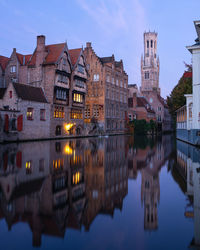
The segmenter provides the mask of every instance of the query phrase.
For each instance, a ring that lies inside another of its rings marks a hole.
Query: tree
[[[174,88],[171,93],[170,96],[167,97],[167,101],[171,115],[175,117],[175,111],[186,104],[186,99],[184,95],[187,94],[191,94],[192,92],[192,78],[190,77],[185,77],[184,74],[183,74],[178,83]],[[191,65],[189,65],[185,63],[185,65],[187,68],[188,72],[191,72]]]

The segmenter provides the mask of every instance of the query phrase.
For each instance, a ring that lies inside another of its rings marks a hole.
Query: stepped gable
[[[144,108],[148,111],[146,112],[154,113],[155,115],[155,111],[151,108],[151,106],[147,101],[145,97],[137,97],[137,106],[140,107],[146,107]]]
[[[0,65],[3,71],[5,71],[5,69],[9,60],[9,58],[4,56],[0,56]]]
[[[47,103],[47,100],[42,89],[42,88],[30,86],[28,85],[17,83],[12,83],[16,92],[18,96],[19,97],[23,100],[33,101],[36,102]]]
[[[82,50],[82,48],[79,48],[75,49],[71,49],[68,51],[70,56],[71,61],[73,66],[75,65],[79,57]]]

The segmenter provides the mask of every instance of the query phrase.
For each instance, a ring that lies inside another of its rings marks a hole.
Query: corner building
[[[128,89],[128,76],[124,70],[123,64],[122,60],[116,61],[113,55],[109,57],[98,57],[94,51],[92,47],[90,42],[88,42],[84,50],[84,54],[87,66],[88,73],[89,75],[87,83],[86,105],[85,108],[85,117],[87,122],[90,123],[95,119],[98,124],[98,126],[102,132],[113,133],[119,133],[124,132],[128,105],[127,107]]]

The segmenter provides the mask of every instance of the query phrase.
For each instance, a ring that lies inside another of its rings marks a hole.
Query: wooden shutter
[[[23,129],[23,115],[19,115],[17,119],[17,129],[18,131],[22,131]]]
[[[20,151],[18,151],[16,155],[16,164],[18,168],[21,168],[22,166],[22,152]]]
[[[5,120],[4,127],[4,131],[7,132],[9,131],[9,118],[8,114],[5,114]]]

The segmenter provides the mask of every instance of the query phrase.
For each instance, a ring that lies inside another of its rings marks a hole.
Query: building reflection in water
[[[182,190],[187,196],[187,202],[185,212],[185,217],[194,219],[194,237],[190,243],[190,247],[200,247],[200,149],[197,148],[183,142],[177,140],[177,152],[176,156],[177,158],[172,170],[172,174]]]
[[[92,223],[98,214],[106,214],[113,217],[115,209],[123,209],[123,201],[128,192],[128,178],[132,179],[136,179],[140,171],[142,180],[141,185],[141,202],[144,209],[144,230],[155,230],[158,226],[158,205],[160,197],[160,189],[159,176],[161,168],[170,156],[172,151],[171,136],[164,136],[159,140],[154,140],[146,138],[136,138],[125,136],[113,136],[108,138],[93,138],[61,141],[41,142],[1,145],[0,150],[0,216],[6,220],[9,229],[11,230],[13,225],[19,222],[24,222],[28,223],[32,231],[33,246],[40,246],[42,234],[51,236],[64,237],[67,228],[71,228],[79,230],[84,226],[85,230],[89,230]]]

